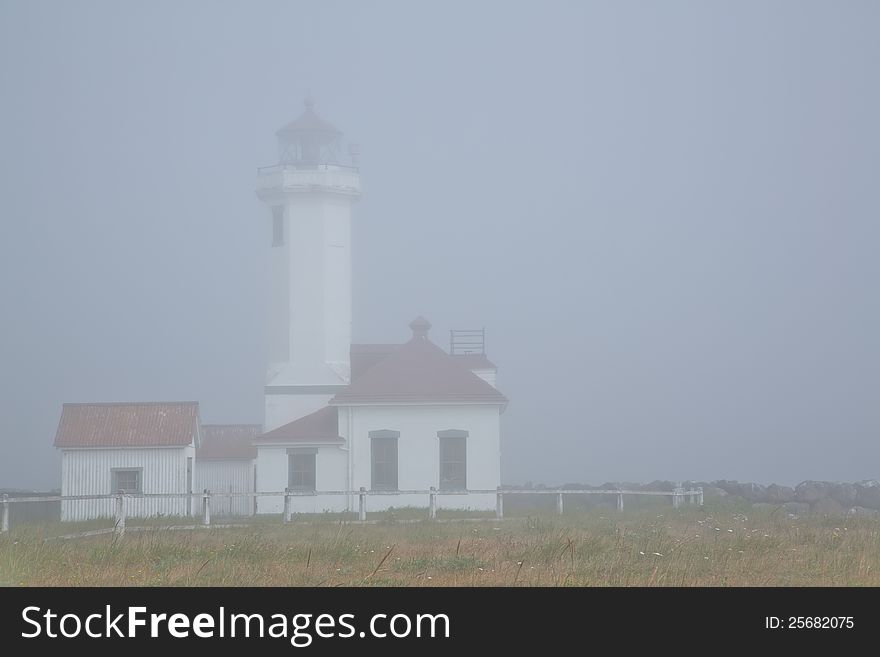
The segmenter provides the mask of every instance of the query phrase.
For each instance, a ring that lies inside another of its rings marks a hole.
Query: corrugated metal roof
[[[234,459],[243,460],[250,460],[256,457],[256,449],[254,445],[254,440],[261,430],[261,425],[202,425],[202,438],[200,447],[196,454],[198,460]]]
[[[189,445],[198,441],[199,427],[199,415],[198,402],[127,402],[64,404],[54,443],[58,448],[121,447],[172,447]]]
[[[259,436],[256,441],[258,444],[269,443],[313,443],[320,442],[337,443],[344,440],[339,436],[338,425],[338,409],[328,406],[280,427]]]

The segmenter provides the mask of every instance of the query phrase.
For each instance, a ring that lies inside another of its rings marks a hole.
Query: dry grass
[[[117,539],[112,534],[68,540],[46,540],[47,532],[70,532],[70,528],[20,529],[0,538],[0,584],[22,585],[325,586],[613,586],[880,585],[880,519],[790,518],[778,512],[743,515],[732,510],[689,508],[677,510],[611,512],[597,511],[558,516],[549,515],[492,521],[404,522],[391,521],[361,526],[324,518],[282,526],[275,520],[242,528],[172,531],[155,527]]]

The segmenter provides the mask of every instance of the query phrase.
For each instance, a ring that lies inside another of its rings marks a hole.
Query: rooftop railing
[[[282,171],[342,171],[354,173],[359,173],[359,167],[351,165],[340,164],[331,162],[323,163],[288,162],[290,163],[279,163],[272,165],[264,166],[257,169],[258,175],[264,175]]]

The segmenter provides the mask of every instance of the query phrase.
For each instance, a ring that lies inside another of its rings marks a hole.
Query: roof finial
[[[417,339],[427,340],[428,332],[432,326],[430,322],[421,316],[417,316],[409,325],[413,333],[413,339],[419,338]]]

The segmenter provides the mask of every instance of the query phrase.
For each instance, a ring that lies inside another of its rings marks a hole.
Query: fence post
[[[8,494],[2,494],[2,508],[0,508],[0,533],[5,533],[9,531],[9,524],[10,506]]]
[[[284,499],[283,523],[290,523],[291,519],[291,494],[289,488],[285,488]]]
[[[681,505],[684,490],[679,483],[675,488],[673,492],[673,508],[678,509]]]
[[[617,495],[617,510],[619,511],[623,511],[624,509],[624,497],[622,492],[618,492]]]
[[[211,494],[209,489],[205,488],[203,492],[203,526],[210,526],[211,518]]]
[[[121,488],[116,495],[116,518],[115,533],[119,536],[124,535],[126,517],[124,499],[124,492]]]
[[[557,495],[556,505],[557,507],[557,515],[563,515],[563,495],[560,491]]]
[[[503,496],[502,489],[500,486],[497,488],[496,499],[496,519],[503,519]]]
[[[431,486],[429,496],[429,519],[436,519],[436,490],[434,486]]]
[[[362,486],[359,491],[359,520],[362,522],[366,521],[366,489]]]
[[[701,485],[697,490],[698,492],[697,502],[699,506],[703,506],[704,502],[703,495],[703,489]]]

